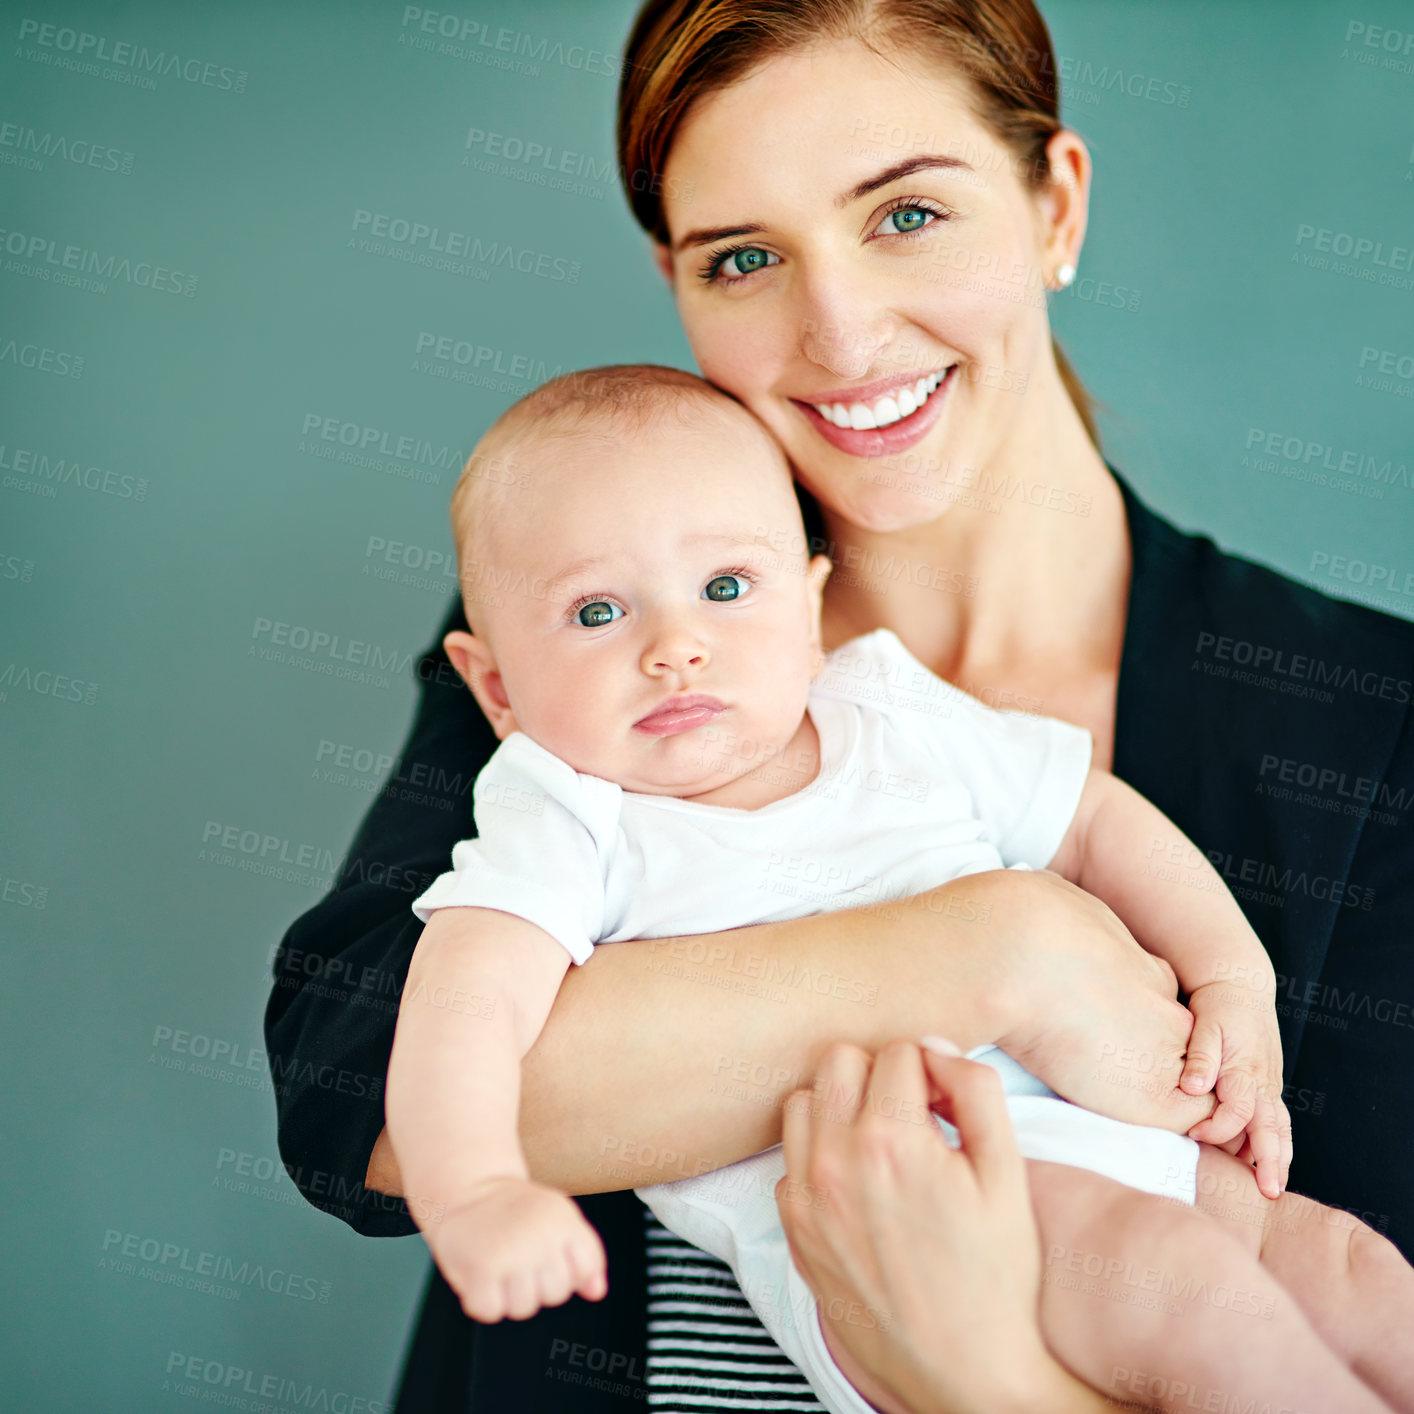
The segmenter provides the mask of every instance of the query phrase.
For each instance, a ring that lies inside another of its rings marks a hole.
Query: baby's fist
[[[527,1319],[543,1308],[563,1304],[573,1293],[595,1301],[607,1294],[606,1259],[601,1239],[573,1200],[557,1190],[523,1178],[504,1176],[478,1182],[472,1197],[453,1206],[424,1233],[438,1266],[460,1299],[464,1312],[479,1323]]]

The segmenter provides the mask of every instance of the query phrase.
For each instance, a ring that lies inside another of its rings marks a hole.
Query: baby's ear
[[[499,740],[503,740],[518,728],[489,644],[485,640],[465,631],[455,630],[445,636],[443,646],[453,666],[469,687]]]
[[[815,680],[823,667],[826,656],[822,645],[822,599],[824,585],[833,568],[830,558],[820,554],[814,554],[806,569],[810,606],[811,642],[814,651],[811,679]]]

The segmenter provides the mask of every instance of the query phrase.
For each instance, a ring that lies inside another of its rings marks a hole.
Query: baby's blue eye
[[[747,583],[741,575],[727,574],[713,578],[703,590],[704,596],[716,602],[728,602],[741,597],[744,590],[738,587]]]
[[[584,627],[600,627],[614,621],[616,617],[622,616],[623,611],[607,601],[599,600],[585,604],[576,611],[576,620]]]
[[[936,219],[935,213],[919,207],[903,207],[888,213],[880,223],[881,228],[885,222],[893,221],[894,225],[892,232],[875,232],[886,234],[912,232],[923,228],[929,221]]]

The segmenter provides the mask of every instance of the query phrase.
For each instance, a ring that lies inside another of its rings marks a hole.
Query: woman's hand
[[[1113,1118],[1185,1133],[1217,1108],[1212,1094],[1190,1095],[1178,1088],[1194,1016],[1177,1001],[1177,981],[1169,963],[1144,951],[1118,917],[1100,900],[1050,871],[1004,872],[1023,882],[1023,889],[999,893],[993,916],[1010,944],[1013,1025],[995,1043],[1066,1099]],[[996,879],[994,873],[973,879]]]
[[[997,1072],[988,1067],[897,1041],[872,1058],[856,1047],[837,1044],[826,1053],[811,1091],[796,1091],[787,1102],[783,1138],[787,1175],[777,1187],[778,1208],[796,1265],[818,1300],[822,1333],[843,1374],[884,1414],[1005,1414],[1013,1410],[1101,1410],[1111,1404],[1064,1371],[1047,1352],[1038,1324],[1041,1255],[1024,1166],[1017,1149]],[[930,1103],[958,1129],[962,1147],[952,1151],[930,1113]]]

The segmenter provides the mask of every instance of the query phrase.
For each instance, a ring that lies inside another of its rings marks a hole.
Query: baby
[[[1090,769],[1090,735],[1060,721],[992,710],[935,677],[883,628],[823,653],[819,612],[830,561],[809,554],[787,464],[770,435],[738,404],[691,374],[629,365],[552,380],[503,414],[478,445],[454,493],[452,517],[470,633],[449,633],[444,646],[501,740],[474,787],[477,838],[458,844],[446,872],[412,906],[426,924],[405,987],[389,1071],[387,1121],[407,1192],[417,1194],[428,1246],[470,1316],[487,1322],[606,1292],[604,1249],[571,1197],[531,1180],[517,1138],[520,1060],[537,1038],[570,962],[586,963],[596,944],[704,933],[910,897],[970,873],[1047,866],[1106,901],[1147,949],[1172,964],[1195,1018],[1188,1068],[1221,1103],[1195,1131],[1229,1146],[1246,1129],[1241,1158],[1186,1136],[1116,1121],[1066,1102],[995,1046],[971,1054],[1001,1072],[1048,1259],[1042,1330],[1058,1357],[1093,1385],[1113,1384],[1116,1369],[1164,1372],[1143,1407],[1182,1408],[1179,1391],[1216,1391],[1248,1408],[1414,1410],[1414,1381],[1385,1332],[1414,1328],[1414,1271],[1359,1223],[1281,1190],[1287,1163],[1271,1106],[1282,1085],[1272,967],[1216,873],[1179,890],[1143,872],[1143,842],[1178,834],[1163,814],[1110,774]],[[832,1411],[868,1411],[867,1378],[832,1353],[781,1232],[774,1194],[784,1166],[779,1145],[742,1163],[638,1192],[667,1227],[730,1263],[764,1324]],[[1097,1303],[1083,1279],[1098,1259],[1119,1297]],[[1200,1187],[1228,1199],[1192,1212]]]

